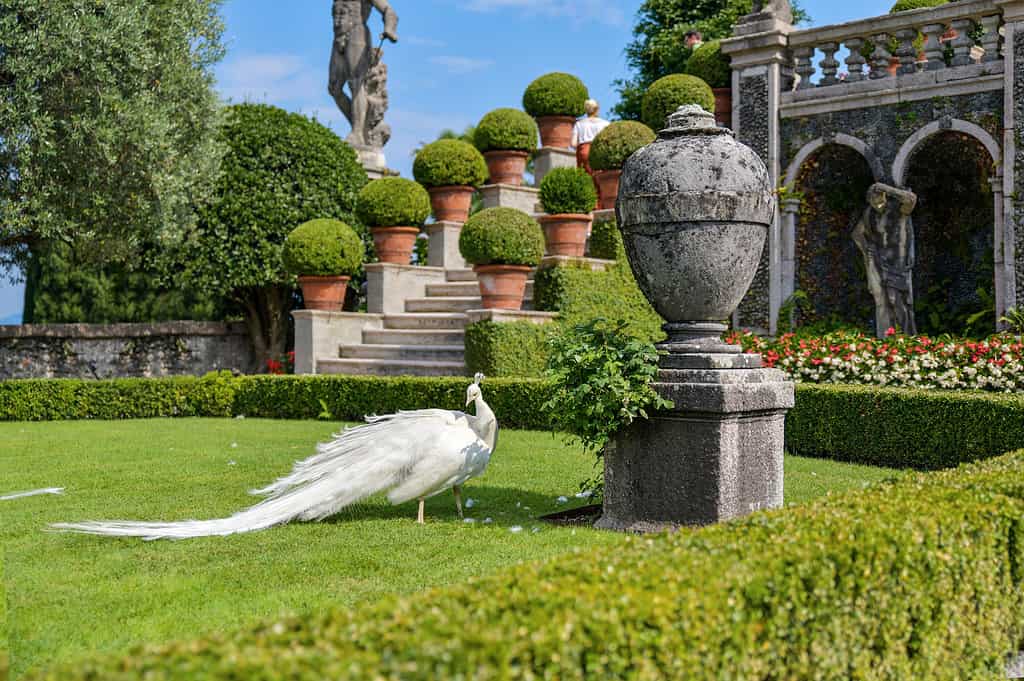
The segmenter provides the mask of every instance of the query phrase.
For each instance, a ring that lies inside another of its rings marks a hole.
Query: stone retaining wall
[[[228,369],[249,373],[257,369],[245,324],[232,323],[179,321],[151,324],[59,324],[0,326],[0,379],[55,378],[106,378],[201,375],[214,370]]]

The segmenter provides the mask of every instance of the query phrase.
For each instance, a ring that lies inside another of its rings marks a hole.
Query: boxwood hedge
[[[583,115],[585,102],[590,97],[587,88],[579,78],[568,73],[554,72],[539,77],[530,83],[524,92],[522,102],[524,110],[533,117],[556,116],[569,116],[578,117]]]
[[[431,213],[431,206],[429,194],[420,183],[404,178],[396,177],[385,177],[373,181],[364,186],[357,196],[356,212],[362,222],[371,227],[420,227]]]
[[[413,166],[413,174],[416,181],[426,187],[457,186],[479,187],[487,178],[488,172],[485,160],[481,154],[473,145],[459,139],[440,139],[423,147],[416,155]]]
[[[291,273],[302,276],[351,276],[357,273],[364,260],[365,246],[358,234],[344,222],[332,219],[316,219],[304,223],[291,232],[284,241],[282,252],[282,261],[286,269]]]
[[[641,118],[653,131],[660,131],[666,127],[667,117],[683,105],[692,104],[700,105],[708,112],[715,113],[715,98],[711,87],[699,78],[684,74],[670,74],[654,82],[643,96]]]
[[[554,168],[545,175],[540,184],[540,198],[545,212],[549,214],[588,214],[595,208],[597,201],[597,194],[592,177],[585,169],[574,167]]]
[[[474,144],[480,152],[497,151],[532,151],[537,147],[538,129],[534,119],[523,111],[510,108],[500,108],[487,113],[480,121],[474,130]]]
[[[636,121],[614,121],[596,136],[592,143],[590,159],[591,167],[595,170],[610,170],[621,169],[627,158],[637,150],[654,142],[656,135],[652,129],[643,123]]]
[[[466,261],[475,265],[499,264],[536,266],[544,256],[545,243],[543,231],[535,219],[523,211],[505,207],[496,207],[482,210],[469,218],[460,231],[459,249]]]
[[[816,502],[707,528],[645,537],[625,537],[618,543],[546,561],[519,565],[492,575],[407,596],[393,596],[359,607],[273,621],[233,634],[139,648],[130,654],[78,662],[39,676],[48,679],[441,679],[686,679],[692,681],[735,679],[847,680],[916,679],[943,681],[1004,678],[1006,659],[1024,636],[1024,570],[1024,451],[987,462],[940,473],[906,475],[863,491],[825,497]]]
[[[730,57],[722,53],[720,41],[714,40],[705,43],[694,49],[685,67],[686,74],[700,78],[713,88],[726,88],[731,86],[732,72]]]
[[[547,342],[553,334],[561,330],[560,325],[552,323],[539,325],[528,322],[497,323],[484,321],[469,325],[465,331],[465,362],[469,373],[481,372],[489,376],[514,377],[543,377],[549,353]]]

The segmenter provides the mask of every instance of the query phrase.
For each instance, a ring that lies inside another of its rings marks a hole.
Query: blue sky
[[[433,140],[443,128],[462,129],[488,111],[499,106],[519,107],[522,90],[534,77],[550,71],[568,71],[582,78],[595,98],[607,107],[617,100],[610,83],[627,74],[623,51],[631,36],[631,27],[641,0],[390,0],[399,16],[399,44],[385,47],[385,60],[389,68],[390,109],[387,117],[394,134],[385,151],[389,166],[410,177],[411,152],[420,142]],[[332,38],[331,0],[227,0],[225,7],[227,57],[217,69],[218,89],[227,100],[264,102],[313,115],[343,136],[348,133],[348,126],[326,91],[327,68]],[[894,0],[868,0],[858,3],[838,3],[833,0],[804,0],[816,26],[886,13]],[[0,321],[21,314],[23,287],[0,280]],[[374,33],[380,32],[379,16],[374,18]]]

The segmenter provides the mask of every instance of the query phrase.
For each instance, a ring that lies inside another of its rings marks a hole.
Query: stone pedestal
[[[517,209],[532,215],[542,211],[539,202],[539,189],[532,187],[501,184],[485,185],[479,190],[484,208],[504,207]]]
[[[297,310],[292,313],[295,323],[295,374],[317,374],[317,358],[338,358],[340,344],[361,344],[363,340],[363,331],[367,329],[383,329],[383,316],[379,314],[306,310]]]
[[[365,266],[367,278],[367,309],[369,313],[380,314],[400,314],[405,312],[405,301],[410,298],[426,298],[426,284],[442,283],[446,281],[445,268],[383,263],[372,263]]]
[[[544,177],[552,170],[558,168],[575,168],[577,164],[575,151],[571,149],[558,148],[554,147],[543,147],[535,152],[534,161],[534,172],[535,184],[539,186]]]
[[[359,145],[352,145],[356,153],[360,163],[366,172],[370,180],[379,179],[383,177],[395,174],[387,168],[383,148]]]
[[[467,265],[459,249],[459,240],[463,223],[448,221],[440,221],[424,226],[429,238],[427,266],[448,269],[465,269]]]

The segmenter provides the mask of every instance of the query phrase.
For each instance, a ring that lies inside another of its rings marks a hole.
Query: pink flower
[[[890,327],[885,331],[885,336],[888,337],[892,336],[896,334],[896,331],[894,327]]]

